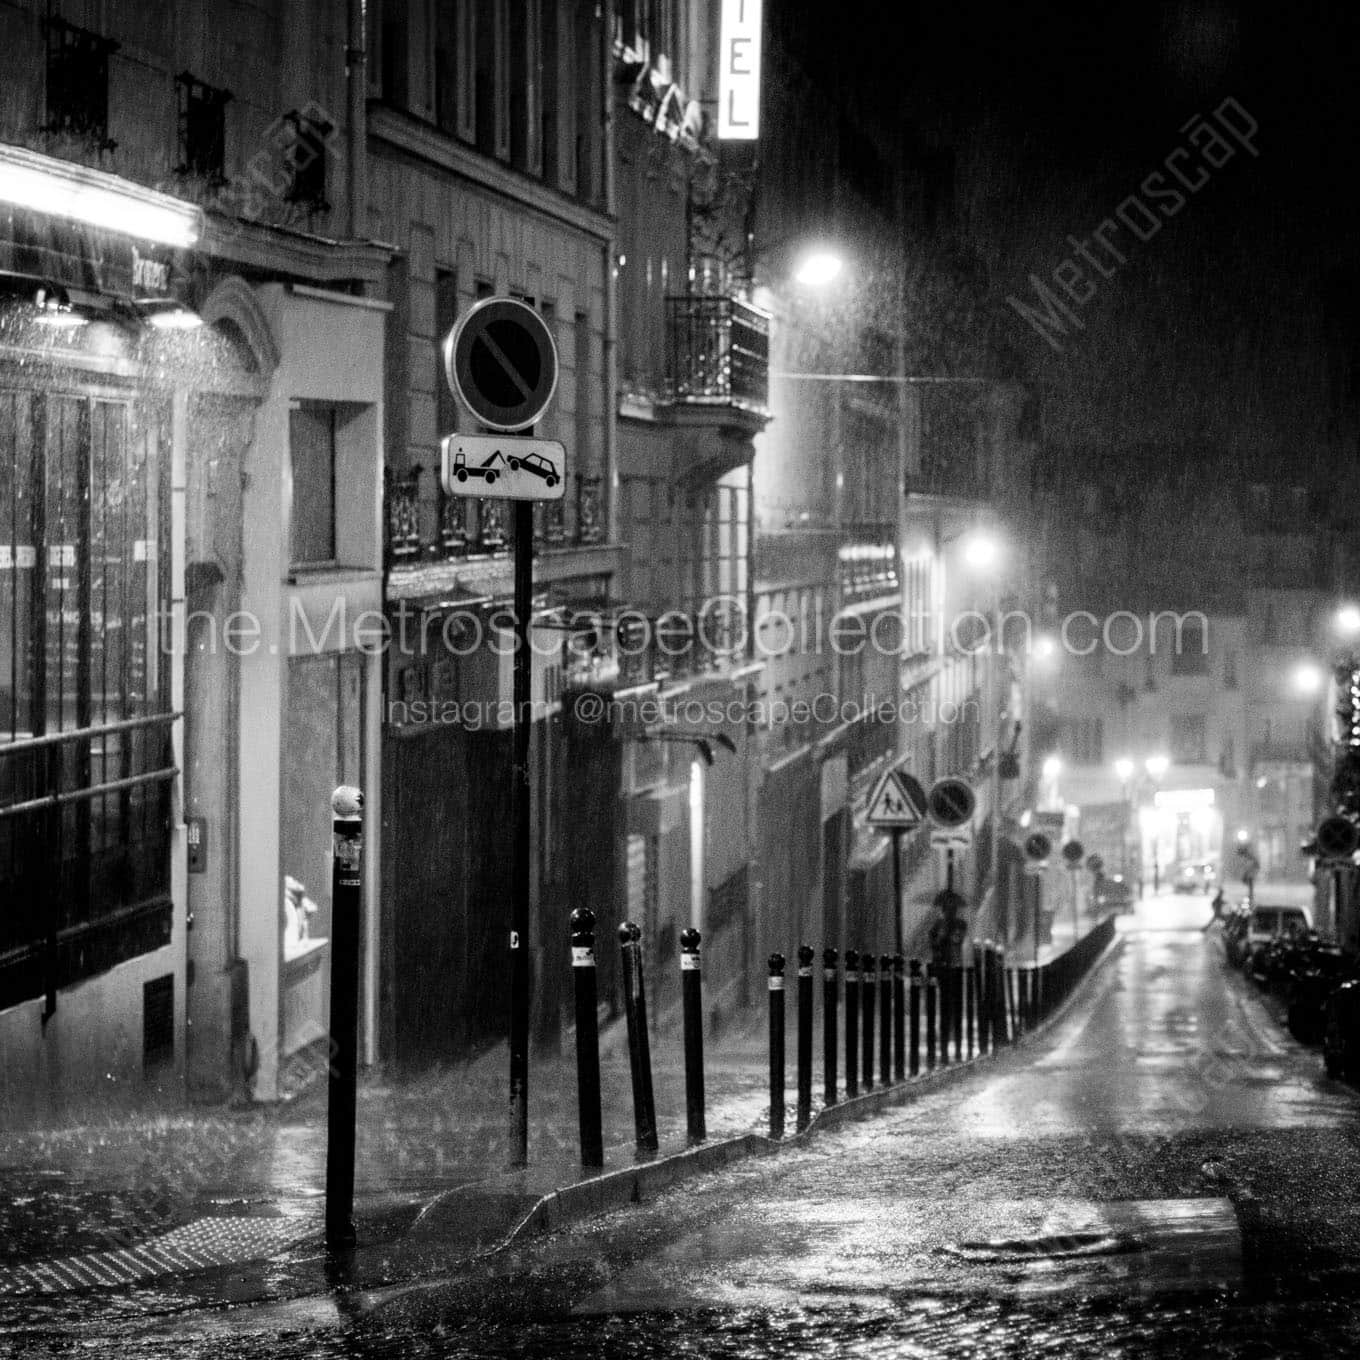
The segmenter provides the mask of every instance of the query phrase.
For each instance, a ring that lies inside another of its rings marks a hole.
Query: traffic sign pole
[[[512,678],[513,763],[512,770],[511,999],[510,1032],[510,1081],[511,1163],[516,1166],[528,1165],[528,1049],[531,983],[529,958],[531,838],[531,791],[529,771],[531,672],[529,632],[533,582],[533,502],[515,501],[513,528],[513,580],[514,648]]]
[[[903,954],[903,919],[900,851],[902,831],[895,828],[892,833],[894,912],[895,944],[895,953],[899,955]]]

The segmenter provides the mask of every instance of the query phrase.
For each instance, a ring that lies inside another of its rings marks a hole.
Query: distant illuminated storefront
[[[1149,881],[1159,880],[1168,886],[1175,872],[1186,865],[1210,863],[1220,865],[1223,840],[1223,816],[1212,787],[1155,791],[1151,802],[1139,809],[1139,829],[1144,877]]]

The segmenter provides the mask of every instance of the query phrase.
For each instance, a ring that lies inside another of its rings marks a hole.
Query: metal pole
[[[577,1065],[579,1134],[582,1166],[592,1168],[603,1167],[600,1067],[598,1036],[597,981],[594,946],[596,918],[589,908],[577,908],[571,915],[571,950],[574,988],[576,1061]]]
[[[798,1085],[797,1104],[797,1128],[800,1132],[807,1127],[811,1118],[813,1023],[813,961],[816,953],[811,946],[804,944],[798,948],[798,994],[797,1081]]]
[[[329,1036],[331,1057],[328,1074],[325,1234],[328,1247],[351,1248],[356,1241],[353,1213],[355,1167],[358,1003],[363,834],[363,794],[357,787],[340,786],[332,796],[333,826],[331,957]]]
[[[648,1061],[649,1048],[645,1022],[645,1006],[641,1003],[640,950],[638,946],[640,931],[633,923],[625,922],[617,928],[621,952],[622,975],[635,1123],[636,1146],[643,1151],[656,1151],[658,1146],[653,1103],[651,1099],[651,1079]]]
[[[862,1052],[862,1082],[866,1091],[874,1089],[874,1037],[876,982],[875,958],[872,951],[862,951],[860,955],[860,1018],[863,1045]]]
[[[701,988],[700,931],[687,927],[680,935],[682,996],[688,1141],[691,1146],[706,1140],[706,1130]]]
[[[939,988],[935,964],[931,963],[928,968],[925,998],[926,1004],[926,1056],[928,1069],[933,1071],[936,1067],[937,1055],[937,1015]]]
[[[976,998],[975,994],[976,974],[975,968],[965,964],[962,969],[965,995],[965,1023],[966,1057],[971,1060],[974,1055],[975,1027],[975,1012]]]
[[[856,1096],[858,1092],[858,1037],[859,981],[859,955],[856,950],[847,949],[845,956],[845,1082],[847,1098]]]
[[[532,604],[533,560],[532,501],[515,501],[513,524],[514,644],[512,679],[513,755],[512,796],[511,927],[509,941],[511,962],[510,1033],[510,1141],[512,1166],[526,1166],[528,1159],[528,1049],[530,1006],[529,939],[530,933],[531,807],[529,760],[530,733],[531,665],[529,627]]]
[[[837,969],[838,950],[826,947],[823,952],[823,978],[824,984],[823,1031],[824,1103],[829,1107],[837,1102],[837,1064],[838,1060],[837,1011],[838,996]]]
[[[646,1125],[649,1136],[644,1146],[647,1151],[656,1151],[658,1146],[657,1123],[650,1054],[650,1032],[648,1022],[645,985],[644,954],[641,945],[641,929],[633,922],[629,925],[634,957],[634,981],[636,992],[636,1011],[639,1060]]]
[[[771,1139],[781,1139],[784,1131],[785,1098],[784,1083],[785,1032],[784,980],[785,957],[776,951],[769,956],[769,1061],[770,1095],[769,1123]]]
[[[977,999],[978,1031],[978,1052],[985,1055],[991,1048],[991,1018],[990,1009],[991,999],[991,986],[989,964],[993,943],[989,938],[980,945],[974,944],[974,967],[976,980],[975,984]]]
[[[909,1043],[909,1072],[913,1077],[919,1074],[920,1068],[921,1016],[922,992],[922,966],[920,960],[912,958],[909,964],[909,1000],[910,1020]]]
[[[894,955],[892,963],[893,975],[894,1079],[898,1082],[904,1081],[906,1076],[905,1025],[905,960],[899,952]]]
[[[893,880],[894,906],[895,952],[900,956],[903,952],[903,917],[900,849],[902,834],[901,829],[893,828],[892,835]]]
[[[879,959],[879,997],[880,1005],[879,1028],[879,1062],[880,1082],[885,1087],[891,1084],[893,1001],[892,955],[884,954]]]

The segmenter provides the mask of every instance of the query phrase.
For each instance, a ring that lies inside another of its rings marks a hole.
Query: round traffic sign
[[[947,828],[961,826],[970,820],[976,808],[976,798],[970,785],[964,780],[954,777],[939,779],[932,787],[928,799],[928,810],[932,820],[939,826]]]
[[[477,420],[494,431],[511,432],[526,429],[542,417],[552,399],[558,379],[558,357],[551,331],[542,316],[527,304],[511,298],[492,297],[475,304],[457,323],[444,342],[444,366],[449,387]]]
[[[1075,839],[1069,841],[1063,845],[1061,854],[1068,865],[1074,867],[1080,864],[1085,854],[1084,848],[1081,842]]]
[[[1349,859],[1360,845],[1360,831],[1352,821],[1345,817],[1334,815],[1325,818],[1318,824],[1316,835],[1317,848],[1324,858]]]
[[[1046,860],[1051,853],[1052,845],[1049,837],[1041,832],[1034,832],[1027,837],[1024,844],[1025,853],[1031,860],[1038,861]]]

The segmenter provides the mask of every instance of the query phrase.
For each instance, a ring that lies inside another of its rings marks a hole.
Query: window
[[[478,0],[476,24],[475,98],[476,144],[482,153],[506,160],[510,155],[510,30],[507,0]]]
[[[1207,644],[1204,629],[1198,622],[1184,621],[1178,639],[1173,631],[1172,640],[1174,649],[1171,661],[1171,671],[1173,675],[1189,675],[1206,674],[1208,670]]]
[[[293,110],[284,115],[284,121],[292,128],[292,142],[285,152],[290,174],[285,196],[288,202],[302,205],[314,211],[329,211],[330,205],[326,199],[326,167],[329,142],[335,130],[334,125],[324,118],[317,107],[310,106],[304,111]]]
[[[517,169],[534,176],[541,175],[543,166],[541,112],[543,51],[542,36],[542,0],[521,0],[513,9],[510,27],[511,45],[511,70],[510,125],[512,162]]]
[[[1171,758],[1175,764],[1202,764],[1206,762],[1206,719],[1203,714],[1191,715],[1173,715],[1171,719]]]
[[[445,132],[470,142],[476,140],[476,76],[477,20],[476,7],[468,0],[438,0],[435,15],[435,104],[437,125]]]
[[[179,173],[200,177],[212,184],[219,185],[225,182],[225,105],[233,98],[229,91],[212,87],[185,72],[177,77],[180,158]]]
[[[337,558],[335,524],[337,411],[331,407],[310,404],[296,406],[290,413],[290,452],[292,475],[292,563],[299,565],[320,565],[334,563]]]
[[[47,75],[46,90],[47,130],[89,138],[98,143],[100,150],[113,150],[116,144],[108,138],[108,57],[119,49],[119,44],[57,18],[47,21]]]

